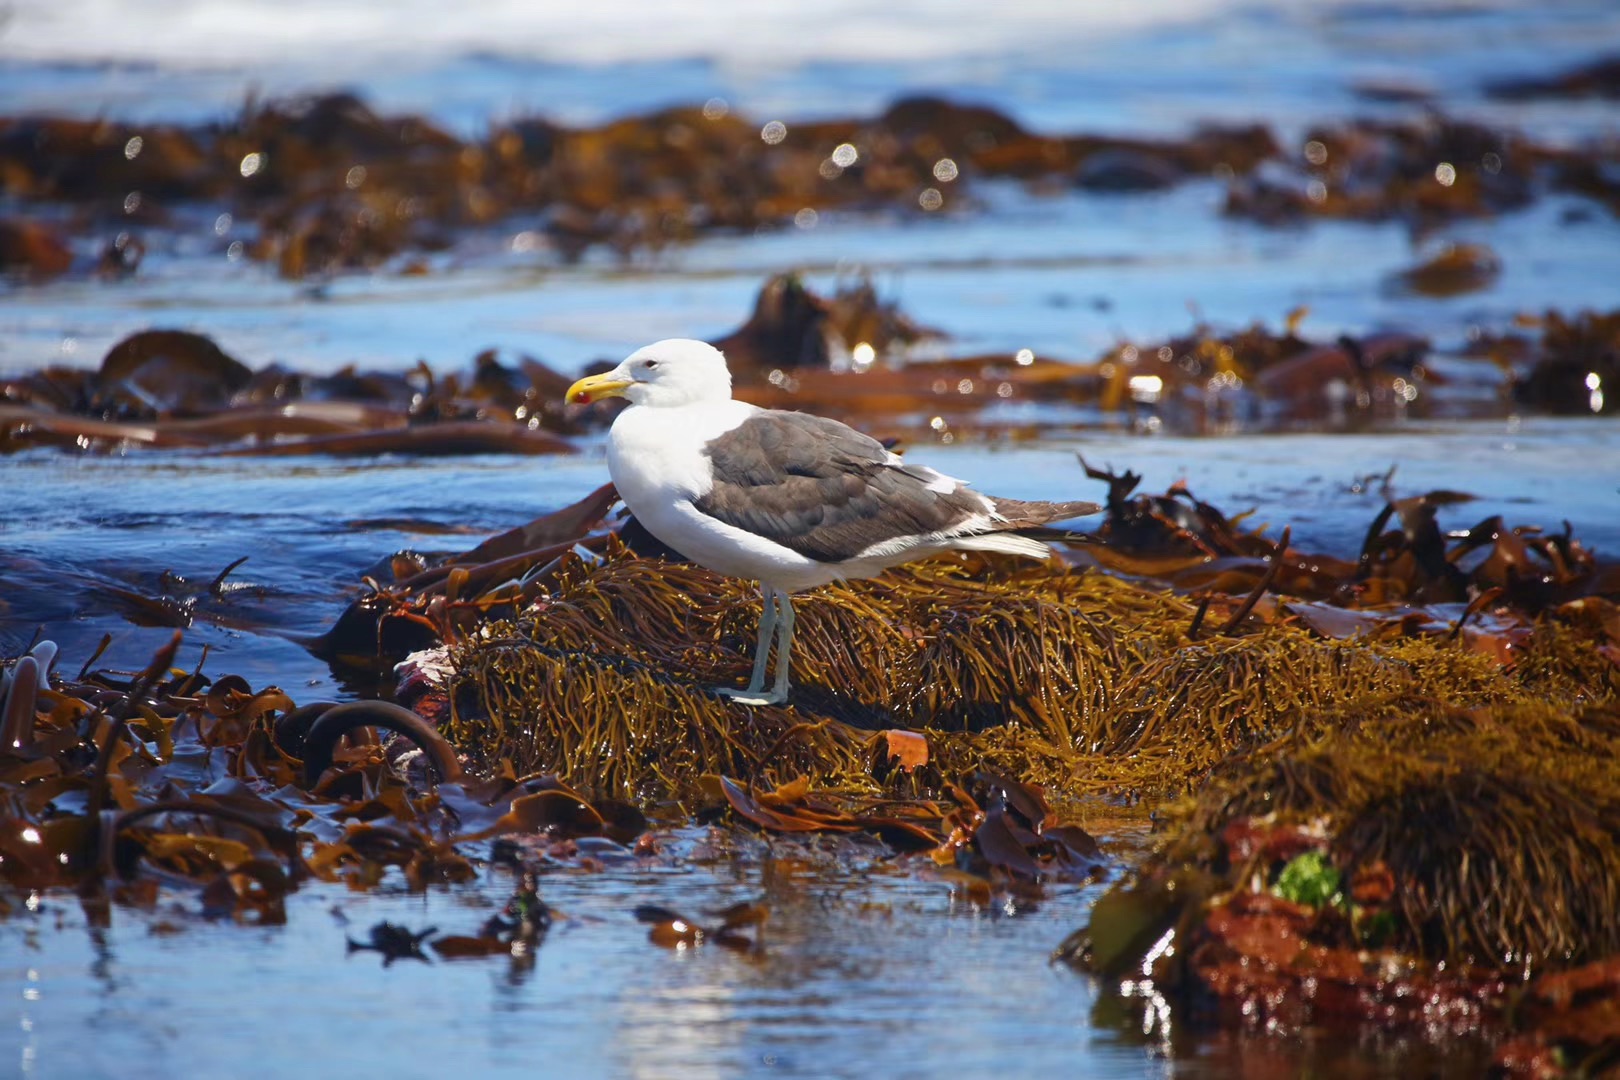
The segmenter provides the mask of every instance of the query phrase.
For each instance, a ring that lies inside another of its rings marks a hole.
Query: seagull
[[[566,402],[577,405],[616,396],[630,401],[612,423],[607,448],[610,475],[624,504],[647,531],[686,558],[722,575],[759,582],[763,603],[751,678],[746,689],[716,688],[715,692],[747,705],[774,705],[787,701],[794,622],[791,594],[832,582],[874,577],[890,567],[949,550],[994,551],[1045,560],[1052,552],[1045,543],[1016,531],[1094,513],[1101,508],[1090,502],[1033,502],[989,497],[930,467],[907,463],[876,440],[832,419],[799,412],[763,409],[731,398],[731,376],[722,352],[698,340],[668,339],[638,349],[611,371],[578,380],[567,391]],[[776,645],[775,679],[768,693],[765,686],[773,633]]]

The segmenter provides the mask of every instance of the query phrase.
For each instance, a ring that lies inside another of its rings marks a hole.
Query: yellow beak
[[[564,398],[567,404],[587,404],[594,401],[611,397],[624,397],[623,391],[632,384],[632,380],[616,376],[613,372],[584,377],[571,385]]]

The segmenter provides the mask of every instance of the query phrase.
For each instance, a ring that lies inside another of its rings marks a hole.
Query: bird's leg
[[[757,694],[763,691],[768,660],[777,623],[777,595],[774,588],[761,584],[762,609],[758,632],[755,659],[747,692]]]
[[[781,605],[781,616],[778,628],[778,636],[774,686],[770,695],[770,702],[775,703],[785,702],[788,697],[790,670],[790,661],[795,619],[790,594],[778,591],[777,597]]]
[[[766,670],[773,637],[777,627],[778,617],[777,603],[779,594],[771,587],[761,583],[762,607],[753,668],[749,684],[745,689],[725,688],[716,688],[716,693],[733,698],[747,704],[767,704],[764,692]]]

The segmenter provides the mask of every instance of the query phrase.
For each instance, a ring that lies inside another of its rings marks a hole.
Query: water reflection
[[[12,968],[23,921],[0,922],[0,971],[18,994],[35,967],[44,992],[28,1003],[31,1031],[10,1019],[17,1045],[0,1036],[6,1060],[22,1061],[25,1045],[44,1075],[199,1075],[226,1061],[252,1061],[258,1075],[303,1075],[322,1064],[350,1060],[363,1043],[368,1064],[393,1076],[530,1075],[538,1068],[563,1076],[899,1076],[999,1070],[1039,1076],[1085,1071],[1136,1077],[1156,1070],[1146,1051],[1090,1027],[1090,985],[1046,963],[1047,950],[1079,919],[1091,896],[1080,890],[1052,893],[1038,911],[1020,907],[1014,917],[953,900],[944,885],[920,879],[863,845],[744,844],[666,870],[542,875],[546,900],[565,915],[533,957],[384,966],[344,955],[344,928],[330,917],[340,901],[353,928],[380,920],[463,933],[497,908],[512,882],[496,872],[481,886],[413,897],[390,891],[347,897],[330,885],[296,893],[281,931],[199,923],[177,913],[189,898],[164,896],[150,912],[115,906],[111,928],[86,931],[84,912],[69,901],[49,898],[30,922],[48,945]],[[698,915],[743,899],[763,899],[773,910],[755,953],[704,946],[679,952],[657,948],[628,913],[637,902],[661,902]],[[690,830],[678,843],[707,842],[703,830]]]
[[[31,967],[26,970],[19,1027],[22,1035],[19,1063],[19,1072],[25,1076],[34,1075],[38,1043],[34,1030],[34,1003],[39,1001],[41,995],[39,969]]]

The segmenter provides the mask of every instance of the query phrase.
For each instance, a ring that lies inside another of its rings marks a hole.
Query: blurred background
[[[596,4],[577,6],[226,2],[166,3],[21,0],[0,18],[0,101],[6,114],[113,121],[123,150],[144,123],[183,129],[195,155],[247,158],[258,112],[308,110],[311,95],[349,93],[374,118],[417,117],[474,153],[517,125],[536,171],[556,164],[536,142],[536,119],[578,131],[679,106],[785,133],[774,147],[808,173],[840,144],[804,145],[802,124],[846,120],[857,162],[839,184],[776,183],[760,212],[672,233],[695,243],[653,244],[589,222],[577,238],[558,197],[500,194],[489,208],[439,209],[443,231],[296,270],[324,281],[321,306],[275,274],[276,234],[295,227],[268,219],[266,183],[303,197],[275,214],[356,213],[323,193],[379,152],[338,135],[316,161],[267,157],[256,176],[188,184],[103,167],[98,184],[50,185],[51,161],[18,163],[19,128],[3,191],[12,213],[59,218],[80,271],[128,231],[141,248],[141,266],[118,289],[36,288],[0,296],[0,373],[64,359],[90,365],[156,309],[167,323],[198,327],[253,367],[274,360],[313,370],[357,362],[459,364],[484,345],[519,347],[565,367],[670,334],[716,337],[743,320],[765,273],[797,269],[823,293],[848,274],[865,274],[917,321],[950,337],[954,354],[1023,349],[1089,362],[1110,346],[1188,332],[1198,320],[1233,328],[1309,306],[1311,338],[1398,327],[1453,350],[1525,312],[1611,306],[1615,216],[1508,154],[1507,174],[1545,198],[1498,192],[1482,206],[1415,215],[1408,192],[1383,205],[1313,212],[1311,182],[1380,184],[1395,165],[1429,176],[1454,150],[1485,159],[1492,137],[1597,155],[1592,184],[1614,201],[1614,82],[1521,92],[1605,59],[1602,43],[1620,41],[1620,11],[1600,0],[1372,3],[1167,0],[1128,5],[918,3]],[[922,171],[897,183],[862,175],[884,135],[910,140],[940,118],[922,117],[910,132],[877,123],[894,102],[917,94],[988,107],[1034,136],[1162,141],[1164,151],[1096,159],[1074,152],[1047,170],[962,160],[949,182]],[[1483,245],[1484,272],[1441,297],[1390,284],[1391,276],[1459,244]],[[1175,153],[1209,127],[1256,127],[1270,143],[1243,160]],[[1231,191],[1283,187],[1306,211],[1233,208]],[[1357,161],[1308,159],[1313,132],[1338,131]],[[1480,147],[1449,145],[1442,123],[1481,125]],[[1344,129],[1351,122],[1411,126],[1412,137]],[[646,207],[606,196],[592,210],[634,216]],[[706,195],[682,192],[679,211],[701,216]],[[152,139],[132,165],[150,168],[166,147]],[[1473,159],[1450,164],[1467,182],[1485,166]],[[431,270],[430,281],[402,282],[403,267]],[[779,166],[760,155],[737,176]],[[385,180],[374,161],[361,195]],[[396,176],[399,198],[422,196]]]

